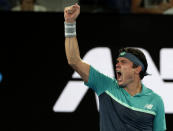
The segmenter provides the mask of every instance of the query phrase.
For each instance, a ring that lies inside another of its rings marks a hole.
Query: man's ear
[[[136,67],[135,71],[138,75],[142,70],[142,67],[141,66],[137,66],[139,67]]]

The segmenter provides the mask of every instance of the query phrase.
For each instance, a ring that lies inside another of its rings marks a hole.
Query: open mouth
[[[117,79],[119,81],[123,80],[122,79],[122,75],[121,71],[116,71]]]

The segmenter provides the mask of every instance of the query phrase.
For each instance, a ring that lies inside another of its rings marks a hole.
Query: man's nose
[[[118,63],[120,62],[116,63],[116,68],[120,68],[120,63]]]

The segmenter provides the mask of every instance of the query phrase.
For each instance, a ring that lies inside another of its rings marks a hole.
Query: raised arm
[[[88,82],[89,75],[89,71],[90,65],[82,61],[80,57],[80,53],[78,45],[78,42],[76,36],[76,20],[80,13],[80,6],[77,4],[73,5],[69,7],[67,7],[64,9],[65,27],[65,47],[66,55],[68,62],[69,65],[75,70],[76,70],[85,82]]]

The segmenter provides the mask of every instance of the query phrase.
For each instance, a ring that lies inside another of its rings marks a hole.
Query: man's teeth
[[[117,71],[118,74],[120,71]]]

